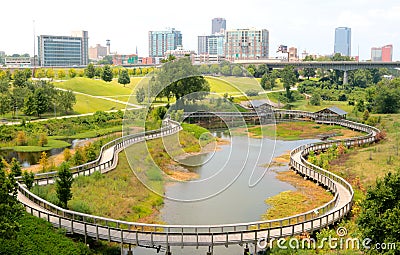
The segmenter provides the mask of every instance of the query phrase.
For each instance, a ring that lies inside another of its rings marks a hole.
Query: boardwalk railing
[[[151,224],[123,221],[81,213],[61,208],[33,194],[25,188],[23,184],[19,183],[20,200],[31,214],[45,219],[57,227],[61,227],[72,233],[77,233],[97,239],[136,245],[188,246],[208,246],[253,243],[262,238],[273,238],[295,235],[320,229],[340,220],[350,211],[353,200],[354,192],[350,184],[341,177],[308,162],[305,158],[310,151],[324,150],[336,144],[342,143],[347,146],[357,146],[377,141],[380,131],[373,127],[351,121],[321,117],[309,112],[293,111],[275,111],[275,116],[289,115],[294,118],[301,118],[305,117],[313,119],[319,123],[339,125],[366,133],[366,135],[347,139],[308,144],[296,148],[290,152],[290,166],[295,170],[310,179],[322,185],[334,194],[333,199],[324,205],[304,213],[279,219],[240,223],[211,225],[175,225]],[[181,130],[181,126],[176,122],[168,121],[165,128],[154,131],[119,138],[103,146],[100,157],[95,161],[73,168],[74,177],[81,175],[89,175],[96,171],[108,171],[116,167],[118,156],[118,152],[130,145],[145,140],[173,134]],[[36,185],[43,185],[54,182],[55,172],[36,175]],[[102,163],[102,154],[109,149],[113,150],[112,158]]]

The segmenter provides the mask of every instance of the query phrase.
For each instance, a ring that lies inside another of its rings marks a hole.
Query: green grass
[[[150,223],[160,223],[158,217],[158,212],[163,203],[163,198],[154,193],[143,184],[137,177],[138,175],[150,187],[158,193],[162,194],[164,190],[164,174],[154,165],[153,160],[162,168],[171,163],[169,155],[164,149],[163,140],[159,139],[155,139],[147,141],[147,146],[143,143],[135,144],[127,148],[126,151],[120,153],[118,164],[116,169],[106,174],[95,173],[91,176],[82,176],[75,179],[72,188],[73,197],[69,204],[70,209],[93,214],[100,216],[129,221],[136,221]],[[208,132],[206,129],[185,123],[185,130],[179,133],[179,140],[186,152],[200,151],[200,146],[198,140],[195,136],[202,137],[202,134]],[[33,191],[40,196],[54,203],[58,203],[54,185],[46,186],[34,186]],[[176,144],[172,144],[172,155],[176,152]],[[126,156],[130,157],[130,161],[135,163],[131,167]],[[168,140],[172,136],[167,136],[164,141],[168,144]]]
[[[55,83],[55,86],[58,87],[87,94],[97,96],[105,96],[126,95],[130,95],[133,89],[129,86],[124,87],[120,84],[118,84],[116,80],[108,83],[101,80],[97,80],[86,78],[81,77],[77,77],[66,81],[65,82]],[[137,79],[134,79],[136,83]],[[134,84],[130,85],[134,87]]]
[[[386,132],[386,139],[378,143],[371,146],[357,148],[334,162],[331,170],[345,177],[357,188],[365,192],[368,186],[374,185],[377,178],[381,178],[390,171],[395,171],[400,168],[400,114],[374,115],[371,116],[381,116],[381,122],[377,127]]]
[[[68,139],[66,138],[73,139],[77,139],[92,138],[99,137],[117,132],[123,131],[122,130],[122,126],[119,125],[119,126],[110,127],[106,128],[101,128],[84,132],[79,133],[74,135],[66,136],[51,136],[52,139]]]
[[[313,122],[283,122],[276,125],[257,126],[248,128],[249,132],[252,137],[276,137],[277,139],[290,140],[299,140],[303,139],[316,138],[318,135],[330,133],[334,133],[341,137],[351,137],[356,136],[361,134],[358,132],[352,131],[340,126],[335,125],[331,125],[317,124]]]
[[[263,91],[257,80],[253,78],[241,77],[224,77],[226,76],[217,77],[207,76],[206,79],[209,83],[211,92],[218,93],[222,94],[227,93],[230,95],[239,95],[244,93],[249,90]]]
[[[74,106],[74,112],[78,114],[90,113],[98,111],[103,111],[114,110],[125,109],[126,105],[102,99],[90,97],[89,96],[81,95],[77,94],[76,97],[77,102]]]
[[[55,229],[51,224],[44,220],[27,214],[25,214],[19,221],[21,227],[15,239],[0,239],[0,254],[4,255],[9,254],[68,254],[73,255],[86,254],[90,254],[89,248],[82,242],[75,242],[71,239],[67,238],[64,230]]]
[[[210,88],[210,92],[214,93],[218,93],[222,94],[227,93],[231,95],[237,94],[241,94],[241,93],[240,89],[237,88],[225,80],[224,81],[224,77],[220,78],[214,77],[206,77],[205,79],[209,82]]]
[[[67,142],[59,140],[51,139],[49,139],[47,144],[44,146],[43,147],[39,146],[19,146],[5,147],[1,148],[5,150],[11,149],[17,152],[38,152],[45,151],[57,148],[63,148],[71,146],[71,144]]]

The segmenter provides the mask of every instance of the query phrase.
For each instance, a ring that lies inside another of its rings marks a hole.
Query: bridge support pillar
[[[343,81],[343,85],[348,84],[348,75],[347,71],[344,71]]]
[[[250,254],[250,250],[247,244],[246,245],[244,249],[244,253],[242,254],[246,255],[249,255]]]
[[[127,255],[133,255],[133,252],[131,248],[131,244],[129,244],[129,249],[127,253]]]

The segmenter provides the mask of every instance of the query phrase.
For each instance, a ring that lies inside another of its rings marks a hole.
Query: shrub
[[[258,92],[254,90],[247,90],[245,93],[246,95],[250,97],[255,96],[259,95],[258,94]]]

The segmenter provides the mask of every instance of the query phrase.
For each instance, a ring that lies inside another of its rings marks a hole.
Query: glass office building
[[[215,34],[207,37],[207,46],[208,54],[213,55],[225,56],[224,55],[224,54],[225,34]]]
[[[212,34],[221,33],[221,32],[226,30],[226,20],[223,18],[216,18],[212,19]]]
[[[343,56],[351,56],[351,28],[345,27],[339,27],[335,29],[335,36],[334,53],[339,53]]]
[[[64,36],[42,35],[38,36],[38,48],[39,66],[79,66],[88,64],[88,35],[87,31],[81,31],[79,36]]]
[[[173,28],[163,31],[149,31],[149,56],[155,58],[162,58],[167,50],[174,50],[178,48],[178,46],[182,46],[182,36],[181,32],[176,30]]]

